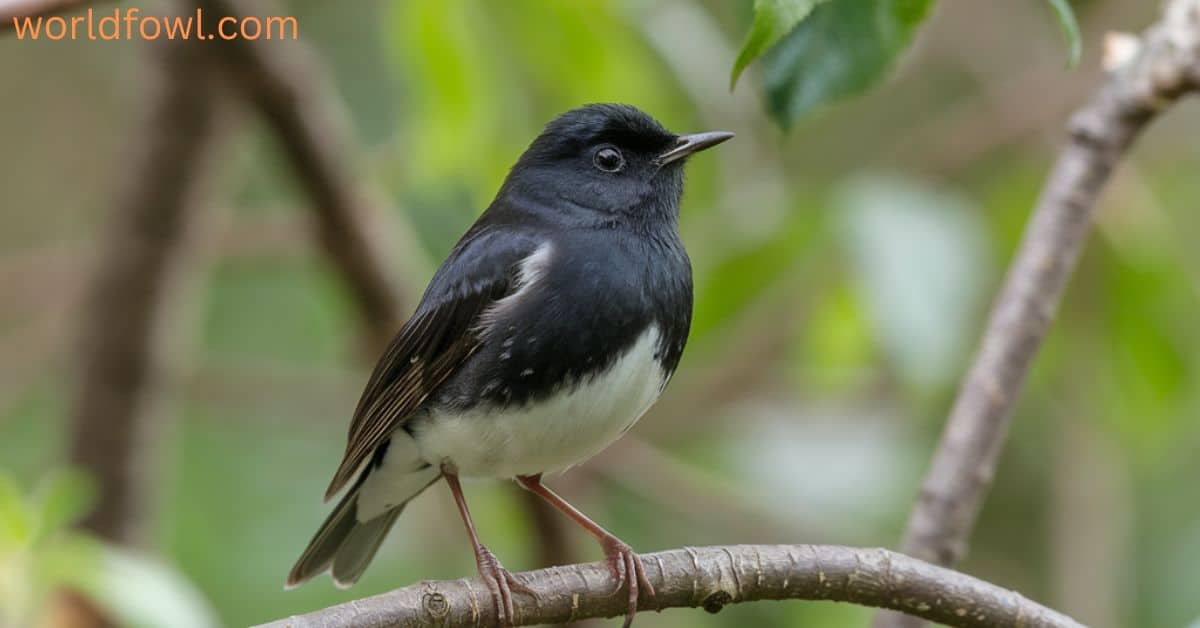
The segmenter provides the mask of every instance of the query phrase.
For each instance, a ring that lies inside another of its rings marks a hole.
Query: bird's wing
[[[386,441],[392,432],[406,421],[434,391],[452,375],[481,344],[481,317],[491,305],[515,290],[521,263],[537,249],[540,240],[531,234],[478,227],[464,236],[434,277],[415,313],[391,342],[377,364],[359,400],[350,428],[344,457],[327,490],[326,500],[342,489],[376,448]]]

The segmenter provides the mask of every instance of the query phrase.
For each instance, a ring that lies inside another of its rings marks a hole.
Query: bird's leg
[[[655,591],[646,576],[643,562],[630,546],[590,519],[558,495],[541,483],[541,474],[529,476],[520,476],[516,478],[519,484],[526,489],[541,497],[581,526],[599,541],[607,559],[610,570],[617,585],[617,592],[628,582],[628,609],[624,626],[628,628],[631,624],[638,605],[639,590],[647,593],[651,598],[655,598]]]
[[[517,591],[536,598],[534,592],[526,585],[517,580],[498,560],[492,552],[480,542],[477,534],[457,475],[444,465],[442,471],[452,493],[474,548],[478,570],[496,605],[500,626],[512,626],[516,620],[513,599],[513,591]]]

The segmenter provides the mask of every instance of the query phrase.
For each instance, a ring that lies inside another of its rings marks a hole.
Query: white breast
[[[434,413],[414,426],[414,436],[423,459],[435,465],[448,460],[463,476],[501,478],[562,470],[590,458],[620,437],[656,400],[665,383],[666,376],[654,358],[659,340],[659,330],[652,324],[608,370],[563,389],[546,399],[507,409],[474,409],[458,413]]]

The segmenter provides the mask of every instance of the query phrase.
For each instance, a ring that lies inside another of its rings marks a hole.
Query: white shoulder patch
[[[512,293],[500,299],[480,315],[480,329],[489,329],[505,310],[518,300],[524,292],[541,280],[549,266],[554,250],[553,245],[549,242],[544,242],[535,251],[521,261],[517,273],[515,289]]]

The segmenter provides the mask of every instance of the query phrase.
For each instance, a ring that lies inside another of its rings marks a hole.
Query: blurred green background
[[[1108,30],[1138,31],[1155,18],[1158,3],[1130,0],[1076,2],[1085,48],[1079,68],[1067,70],[1061,32],[1042,1],[966,0],[940,3],[888,81],[861,97],[826,107],[783,132],[767,116],[754,64],[731,94],[728,73],[751,19],[751,2],[716,0],[541,1],[407,0],[332,3],[308,0],[285,5],[333,78],[375,181],[391,195],[396,228],[411,228],[420,244],[408,280],[422,286],[454,241],[489,201],[509,166],[548,119],[583,102],[635,103],[675,131],[731,130],[738,139],[692,163],[680,226],[696,269],[696,318],[688,350],[668,392],[626,439],[550,485],[641,551],[705,544],[799,542],[894,546],[993,296],[1059,142],[1064,119],[1099,80],[1099,45]],[[1093,237],[1014,417],[1012,435],[963,569],[1061,610],[1094,627],[1180,628],[1200,618],[1200,246],[1200,107],[1190,102],[1164,118],[1140,142],[1104,197]],[[473,558],[447,490],[433,489],[411,505],[359,586],[340,592],[325,578],[284,593],[283,576],[327,511],[319,498],[342,453],[347,419],[367,374],[354,306],[307,232],[307,202],[259,121],[244,113],[226,151],[205,229],[200,275],[173,330],[182,356],[157,420],[153,548],[163,567],[193,585],[219,625],[245,626],[418,582],[474,574]],[[145,42],[20,42],[0,38],[0,470],[27,496],[63,463],[65,417],[74,387],[81,288],[138,126],[145,71]],[[864,626],[871,612],[847,604],[793,602],[734,605],[717,615],[682,610],[639,616],[639,626]],[[517,489],[500,482],[466,487],[483,538],[514,571],[539,567],[532,523]],[[567,528],[575,560],[600,558],[590,538]]]

